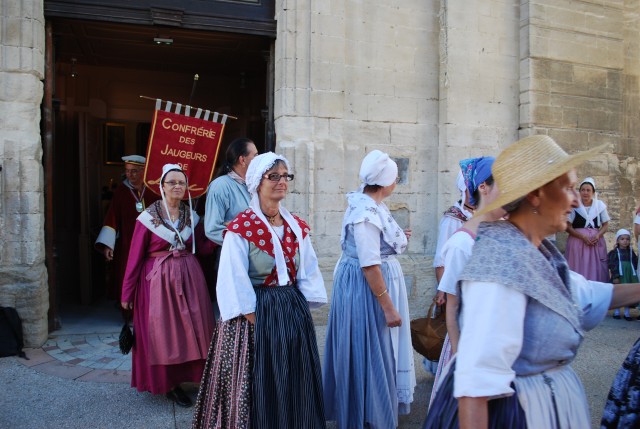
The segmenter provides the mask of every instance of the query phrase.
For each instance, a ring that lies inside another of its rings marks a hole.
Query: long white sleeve
[[[359,263],[361,267],[367,267],[381,264],[380,245],[380,239],[381,231],[373,224],[369,222],[360,222],[353,225],[353,231]]]
[[[316,308],[328,303],[327,295],[322,275],[318,263],[316,254],[312,246],[310,237],[308,234],[299,245],[304,247],[304,251],[300,253],[303,255],[304,259],[299,262],[304,265],[306,274],[306,279],[297,278],[298,287],[308,301],[310,308]]]
[[[527,300],[527,296],[513,289],[497,283],[464,281],[462,285],[463,301],[461,316],[461,335],[457,357],[454,386],[454,396],[459,397],[467,396],[472,397],[486,396],[491,397],[502,396],[513,392],[509,386],[516,373],[511,369],[522,348]],[[583,310],[582,323],[583,329],[589,330],[596,326],[605,316],[611,301],[613,285],[586,280],[583,276],[570,271],[570,280],[576,303]]]
[[[256,296],[248,274],[249,264],[248,256],[249,248],[248,242],[237,234],[230,231],[225,234],[221,252],[216,291],[218,304],[222,320],[225,321],[245,314],[254,313],[256,306]]]
[[[435,268],[444,266],[444,259],[442,254],[442,250],[447,240],[462,226],[463,222],[457,219],[447,216],[443,216],[439,223],[438,234],[438,239],[436,244],[436,248],[433,265]]]
[[[570,271],[570,279],[572,287],[575,292],[577,302],[583,312],[582,323],[585,330],[591,330],[604,319],[610,306],[613,293],[613,285],[609,283],[605,283],[588,280],[577,272]]]
[[[463,298],[462,310],[460,322],[461,332],[457,356],[454,384],[454,397],[497,397],[513,394],[510,383],[516,377],[512,367],[520,353],[523,342],[524,326],[527,298],[524,294],[500,284],[488,282],[464,281],[461,286]]]
[[[471,255],[473,246],[475,242],[468,232],[462,231],[458,231],[451,236],[446,242],[442,250],[444,262],[444,272],[442,277],[438,286],[438,290],[453,295],[457,294],[456,288],[458,279]]]

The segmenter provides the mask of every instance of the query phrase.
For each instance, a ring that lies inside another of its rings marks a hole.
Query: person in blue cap
[[[463,224],[445,243],[442,250],[445,269],[437,290],[446,293],[446,308],[447,334],[439,360],[429,405],[435,396],[442,371],[456,352],[459,335],[459,329],[456,318],[458,310],[458,301],[456,293],[456,286],[458,277],[470,256],[476,237],[478,227],[481,222],[494,221],[505,215],[502,207],[479,216],[475,216]],[[469,196],[469,202],[480,211],[498,196],[498,190],[494,183],[491,168],[495,159],[493,156],[466,159],[459,162]]]

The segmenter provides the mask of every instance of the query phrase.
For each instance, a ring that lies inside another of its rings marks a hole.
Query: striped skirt
[[[557,429],[586,428],[590,427],[590,416],[586,397],[582,384],[569,364],[540,373],[526,376],[516,376],[511,386],[515,392],[512,396],[488,400],[489,428],[542,428]],[[455,359],[451,365],[436,394],[433,404],[429,410],[423,428],[458,428],[458,400],[453,396]]]
[[[242,317],[218,323],[198,396],[192,428],[325,428],[324,410],[322,394],[321,373],[314,327],[308,305],[302,293],[296,287],[286,286],[282,287],[256,287],[256,323],[253,327]]]
[[[429,408],[434,400],[440,381],[440,379],[443,375],[443,371],[450,361],[452,357],[452,349],[450,339],[448,334],[447,334],[444,341],[443,346],[440,357],[438,362],[432,389],[429,402]]]
[[[381,307],[370,288],[357,259],[343,255],[334,274],[333,290],[326,339],[323,373],[324,395],[326,415],[329,421],[335,421],[338,429],[364,428],[373,429],[387,429],[398,427],[398,415],[409,413],[416,381],[409,327],[409,313],[403,274],[399,262],[394,258],[386,258],[381,265],[382,274],[390,296],[403,321],[402,327],[389,328]]]
[[[441,383],[438,389],[434,400],[429,409],[423,429],[455,429],[459,428],[458,414],[458,400],[453,396],[454,384],[454,374],[455,362],[453,362]],[[489,421],[488,429],[500,429],[504,428],[517,429],[526,429],[527,425],[524,412],[518,400],[517,393],[511,396],[488,401]]]

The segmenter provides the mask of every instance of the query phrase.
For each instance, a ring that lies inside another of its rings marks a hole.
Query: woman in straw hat
[[[396,186],[398,175],[397,164],[385,153],[375,149],[363,158],[359,174],[361,185],[358,191],[347,194],[348,207],[343,218],[341,233],[342,255],[335,269],[331,307],[327,328],[325,354],[323,370],[324,397],[327,420],[336,421],[338,429],[364,428],[390,429],[398,426],[398,414],[409,414],[416,380],[410,332],[409,311],[403,273],[396,256],[406,249],[411,230],[403,231],[393,218],[383,200],[392,194]]]
[[[198,221],[198,216],[182,201],[188,188],[187,177],[177,164],[165,164],[160,182],[161,200],[155,202],[138,216],[132,239],[131,247],[122,289],[121,304],[124,309],[133,309],[135,332],[135,343],[133,347],[131,385],[141,391],[149,391],[154,394],[166,394],[169,399],[184,407],[193,405],[191,400],[180,387],[181,382],[198,382],[202,376],[209,343],[213,332],[213,315],[205,279],[195,255],[195,242],[193,238],[193,230]]]
[[[548,136],[538,135],[525,138],[508,147],[497,158],[491,170],[501,195],[478,215],[502,206],[509,212],[509,220],[481,224],[470,260],[459,278],[458,288],[461,308],[459,319],[461,334],[454,364],[444,379],[425,422],[427,428],[457,427],[459,417],[460,428],[510,427],[549,428],[590,427],[588,404],[581,382],[570,366],[586,330],[591,329],[604,318],[608,309],[636,302],[640,299],[640,284],[621,286],[591,281],[569,270],[563,256],[545,237],[566,228],[568,215],[578,204],[575,167],[595,155],[602,147],[571,156],[566,153]]]
[[[252,197],[248,209],[242,212],[230,223],[224,236],[217,282],[217,292],[220,315],[214,334],[201,384],[193,420],[193,428],[315,429],[325,427],[320,364],[310,307],[319,307],[327,302],[326,291],[306,223],[286,210],[282,204],[294,175],[290,174],[289,163],[283,156],[269,152],[253,158],[246,173],[247,188]]]

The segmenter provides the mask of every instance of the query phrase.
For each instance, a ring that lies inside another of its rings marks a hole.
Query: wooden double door
[[[276,23],[264,18],[256,28],[264,34],[253,34],[247,31],[220,32],[219,19],[210,16],[208,29],[170,26],[163,24],[133,24],[116,20],[79,19],[72,14],[61,13],[74,2],[45,2],[47,47],[46,60],[45,97],[43,104],[43,137],[46,190],[46,248],[50,295],[49,329],[56,329],[61,308],[71,305],[89,305],[104,300],[108,270],[100,254],[93,250],[93,244],[101,228],[110,190],[122,180],[123,164],[113,163],[113,148],[107,147],[107,130],[114,125],[122,126],[124,139],[123,154],[144,153],[155,103],[139,97],[143,95],[205,108],[239,117],[227,123],[218,161],[223,157],[225,147],[236,137],[247,136],[253,139],[261,150],[274,149],[273,116],[273,50]],[[171,44],[161,45],[153,41],[157,39],[172,40]],[[164,15],[155,10],[156,20]],[[246,16],[240,16],[237,22],[246,21]],[[183,12],[183,20],[191,14]],[[95,3],[89,11],[99,6]]]

